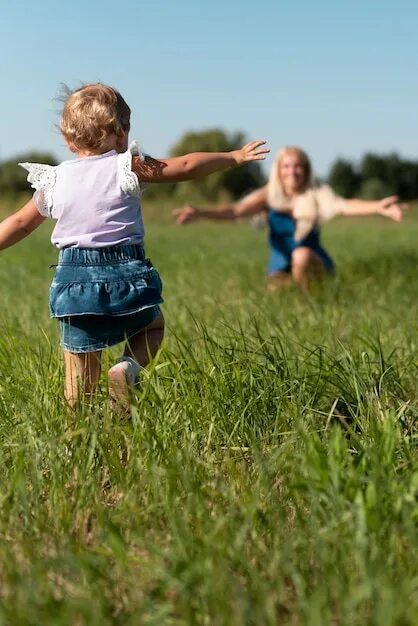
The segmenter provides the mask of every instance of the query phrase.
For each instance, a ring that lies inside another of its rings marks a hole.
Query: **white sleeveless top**
[[[143,186],[132,169],[132,156],[137,155],[144,158],[135,141],[125,153],[120,154],[113,150],[103,154],[65,161],[57,166],[32,163],[19,163],[29,172],[28,179],[35,191],[33,199],[41,215],[52,218],[57,222],[51,237],[52,243],[60,249],[70,247],[93,248],[131,244],[143,245],[144,231],[140,203]]]

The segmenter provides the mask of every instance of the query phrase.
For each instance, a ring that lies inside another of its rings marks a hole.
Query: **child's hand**
[[[237,164],[240,164],[257,160],[264,160],[266,155],[271,151],[265,148],[260,148],[267,143],[264,141],[258,140],[256,141],[252,141],[243,146],[240,150],[236,150],[232,152]]]
[[[391,219],[397,222],[401,222],[403,218],[403,213],[408,207],[408,203],[398,203],[398,196],[391,196],[380,200],[379,213],[383,216]]]
[[[172,210],[172,214],[176,219],[176,223],[180,225],[197,220],[199,217],[199,210],[195,207],[191,205],[186,205],[183,207]]]

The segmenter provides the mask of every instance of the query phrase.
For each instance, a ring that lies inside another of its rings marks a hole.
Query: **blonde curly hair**
[[[91,150],[106,151],[108,140],[111,135],[120,135],[129,131],[131,110],[119,92],[113,88],[101,83],[86,84],[72,91],[65,87],[64,104],[59,125],[60,130],[71,149],[80,150]]]

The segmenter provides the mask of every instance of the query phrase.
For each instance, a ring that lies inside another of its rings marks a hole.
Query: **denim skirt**
[[[128,339],[142,330],[156,319],[160,314],[159,304],[163,302],[161,295],[162,285],[160,277],[150,260],[145,257],[144,249],[137,245],[127,245],[101,248],[67,248],[60,250],[58,263],[50,290],[50,315],[59,319],[62,346],[65,350],[75,353],[98,351]]]

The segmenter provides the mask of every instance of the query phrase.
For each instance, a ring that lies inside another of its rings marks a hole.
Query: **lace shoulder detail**
[[[53,191],[56,179],[56,172],[57,166],[53,166],[44,164],[32,163],[19,163],[19,165],[28,171],[27,179],[35,191],[33,198],[36,205],[41,214],[45,216],[50,216],[53,202]]]
[[[138,156],[142,162],[145,157],[138,143],[134,140],[130,145],[128,150],[124,153],[118,155],[118,172],[121,189],[127,193],[139,199],[140,199],[144,186],[139,180],[136,174],[132,170],[132,156]]]
[[[138,142],[136,141],[132,141],[130,145],[129,144],[128,152],[130,152],[132,156],[139,156],[141,161],[144,161],[146,154],[142,152],[142,150]]]

